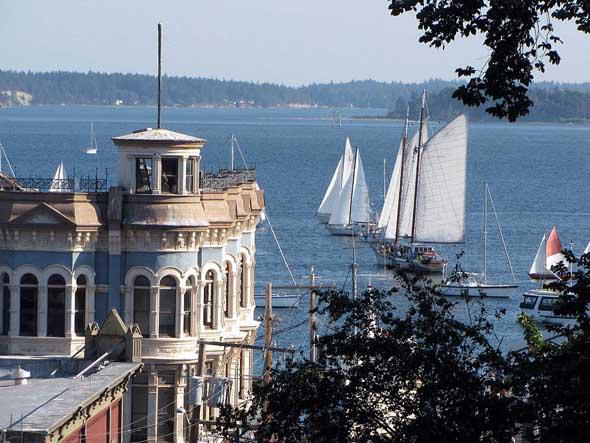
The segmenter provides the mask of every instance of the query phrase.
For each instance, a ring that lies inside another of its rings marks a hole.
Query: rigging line
[[[235,143],[235,145],[238,149],[238,151],[246,169],[248,169],[248,166],[245,157],[237,139],[238,138],[234,136],[233,139]]]
[[[518,282],[517,281],[513,268],[508,252],[506,243],[502,231],[500,227],[499,221],[495,207],[494,201],[488,183],[487,191],[493,211],[500,237],[502,241],[503,246],[505,255],[507,259],[512,276],[514,282]]]
[[[0,166],[2,163],[1,158],[2,154],[6,160],[7,163],[10,171],[13,177],[16,178],[15,175],[15,173],[12,166],[10,161],[7,155],[5,148],[1,142],[0,143]],[[2,172],[1,169],[0,167],[0,172]]]
[[[285,265],[290,276],[292,282],[295,287],[298,286],[295,278],[291,270],[284,253],[277,237],[274,229],[271,223],[267,211],[266,213],[266,222],[267,222],[273,237],[280,253],[282,260]],[[300,289],[297,289],[297,292],[300,293]]]

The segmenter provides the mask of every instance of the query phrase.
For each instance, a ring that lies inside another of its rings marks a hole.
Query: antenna
[[[157,94],[158,92],[157,101],[157,129],[161,129],[161,55],[162,33],[162,27],[161,23],[158,23],[158,79],[158,83],[157,87],[158,89]]]

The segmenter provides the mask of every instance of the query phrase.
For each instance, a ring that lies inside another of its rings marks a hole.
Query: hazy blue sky
[[[167,74],[212,77],[297,84],[358,79],[417,81],[430,78],[454,79],[454,68],[467,63],[480,67],[487,55],[477,40],[458,42],[443,52],[419,44],[415,17],[390,17],[385,0],[307,0],[291,1],[269,0],[93,0],[0,0],[0,68],[24,70],[60,70],[155,73],[156,23],[162,21],[164,28],[164,70]],[[558,68],[551,67],[543,79],[565,81],[590,81],[590,39],[567,26],[561,34],[567,45],[561,50],[564,60]]]

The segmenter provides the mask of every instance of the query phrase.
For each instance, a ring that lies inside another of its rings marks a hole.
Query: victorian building
[[[119,441],[184,441],[186,424],[182,409],[188,410],[187,379],[195,372],[199,339],[245,344],[253,344],[258,326],[254,318],[254,299],[255,229],[264,208],[264,194],[256,187],[254,170],[220,172],[216,174],[201,174],[201,153],[206,151],[205,140],[163,129],[145,129],[112,139],[118,150],[118,185],[108,188],[100,179],[92,183],[74,179],[35,181],[5,179],[0,191],[0,353],[7,355],[42,356],[73,356],[84,347],[85,335],[97,324],[102,324],[111,310],[116,308],[126,325],[136,325],[141,335],[143,369],[123,398],[121,412],[122,432]],[[251,351],[239,348],[207,347],[205,355],[207,374],[226,377],[231,380],[231,401],[235,404],[246,400],[251,386],[252,360]],[[216,409],[205,406],[201,408],[204,420],[212,417]],[[79,193],[80,188],[93,191]]]

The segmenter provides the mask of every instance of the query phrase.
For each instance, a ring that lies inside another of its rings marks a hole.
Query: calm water
[[[401,123],[347,119],[353,114],[378,115],[384,111],[346,111],[342,129],[336,127],[329,110],[288,110],[164,109],[163,114],[164,127],[209,140],[202,153],[204,169],[216,169],[229,163],[228,136],[235,134],[248,160],[256,165],[259,184],[266,191],[267,211],[295,275],[300,279],[314,265],[322,283],[344,285],[352,255],[351,239],[330,236],[314,215],[342,151],[345,136],[360,147],[375,213],[380,210],[383,199],[383,158],[388,159],[387,170],[392,167],[402,129]],[[575,252],[581,252],[590,238],[590,195],[587,171],[590,160],[590,127],[569,124],[471,124],[469,137],[467,227],[465,245],[440,250],[452,259],[461,249],[465,251],[462,263],[465,270],[478,271],[481,265],[481,236],[483,181],[489,181],[516,274],[523,287],[528,286],[527,273],[544,229],[558,225],[564,247],[572,240]],[[153,108],[79,107],[32,107],[17,109],[0,109],[0,140],[6,148],[18,176],[51,176],[62,159],[69,174],[93,175],[98,167],[102,176],[108,167],[111,184],[116,180],[116,150],[109,138],[154,124],[155,112]],[[288,283],[288,277],[268,228],[261,225],[257,239],[257,292],[261,292],[265,282]],[[508,313],[497,325],[497,333],[509,347],[520,344],[520,330],[515,321],[520,298],[509,300],[489,300],[485,303],[492,309],[507,307]],[[369,248],[360,244],[357,251],[362,284],[386,285],[388,281],[379,275],[388,273],[375,265],[375,259]],[[490,229],[489,272],[495,279],[507,281],[510,276],[493,224]],[[307,324],[279,337],[280,344],[306,345]],[[278,329],[303,320],[308,313],[303,305],[298,310],[279,313],[284,319]],[[89,123],[93,121],[99,148],[97,156],[86,156],[81,149],[89,144]]]

